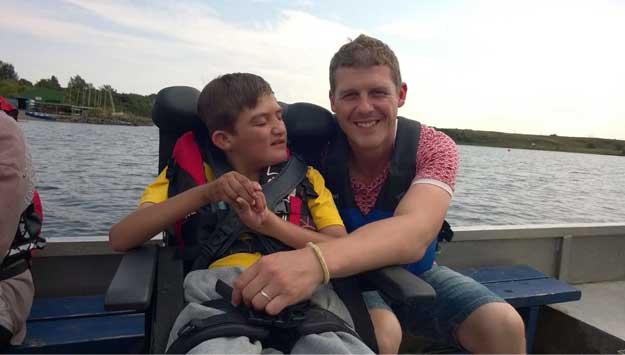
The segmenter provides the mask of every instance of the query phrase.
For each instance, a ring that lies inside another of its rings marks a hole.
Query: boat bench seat
[[[512,265],[510,266],[490,266],[460,269],[459,272],[474,279],[484,285],[516,308],[524,320],[526,329],[527,351],[531,353],[540,307],[551,304],[579,300],[581,296],[581,291],[563,281],[549,276],[527,265]]]
[[[35,299],[28,320],[26,338],[21,346],[9,349],[9,353],[104,353],[108,354],[124,352],[129,353],[142,353],[144,346],[144,338],[145,318],[144,314],[130,311],[108,311],[104,309],[104,295],[92,295],[90,296],[73,296]]]
[[[92,295],[88,296],[76,296],[52,298],[35,298],[27,324],[27,336],[22,346],[9,348],[8,352],[13,353],[120,353],[120,351],[130,353],[142,353],[144,348],[144,338],[145,318],[144,313],[138,313],[130,311],[107,311],[104,307],[104,295]]]

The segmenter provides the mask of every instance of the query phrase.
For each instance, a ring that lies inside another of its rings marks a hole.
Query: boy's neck
[[[236,171],[243,175],[252,181],[258,182],[260,174],[261,169],[255,167],[251,167],[241,161],[236,159],[233,157],[226,154],[226,158],[228,162],[235,172]]]

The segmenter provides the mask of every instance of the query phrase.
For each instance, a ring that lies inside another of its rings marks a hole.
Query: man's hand
[[[235,279],[232,300],[233,304],[237,305],[243,302],[254,307],[254,309],[273,315],[277,314],[287,306],[297,303],[310,297],[323,280],[323,271],[315,254],[309,247],[296,250],[276,253],[264,256],[258,260]]]

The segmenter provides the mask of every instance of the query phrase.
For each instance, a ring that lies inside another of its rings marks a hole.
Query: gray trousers
[[[200,305],[204,302],[222,298],[215,291],[216,280],[220,279],[228,284],[232,285],[233,280],[244,270],[240,267],[217,267],[205,270],[197,270],[189,273],[184,281],[185,300],[189,303],[179,315],[174,324],[169,336],[168,347],[176,340],[179,329],[194,319],[202,319],[224,313],[220,310]],[[359,339],[350,334],[342,332],[326,332],[319,334],[313,334],[302,337],[296,342],[292,349],[292,354],[372,354],[371,350]],[[277,349],[263,347],[260,341],[253,341],[242,335],[241,337],[224,337],[207,340],[190,350],[189,354],[282,354]],[[345,306],[329,285],[322,285],[316,291],[311,298],[312,303],[333,313],[343,319],[353,328],[353,322]]]

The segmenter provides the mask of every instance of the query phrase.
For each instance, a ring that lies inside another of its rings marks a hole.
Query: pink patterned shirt
[[[459,159],[457,148],[455,142],[444,133],[422,124],[421,127],[419,141],[416,158],[416,175],[411,184],[423,183],[432,184],[438,186],[446,191],[451,195],[453,194]],[[390,160],[386,167],[376,178],[369,182],[360,181],[350,176],[351,186],[354,198],[356,204],[363,214],[367,214],[374,206],[380,191],[388,174],[390,165]]]

